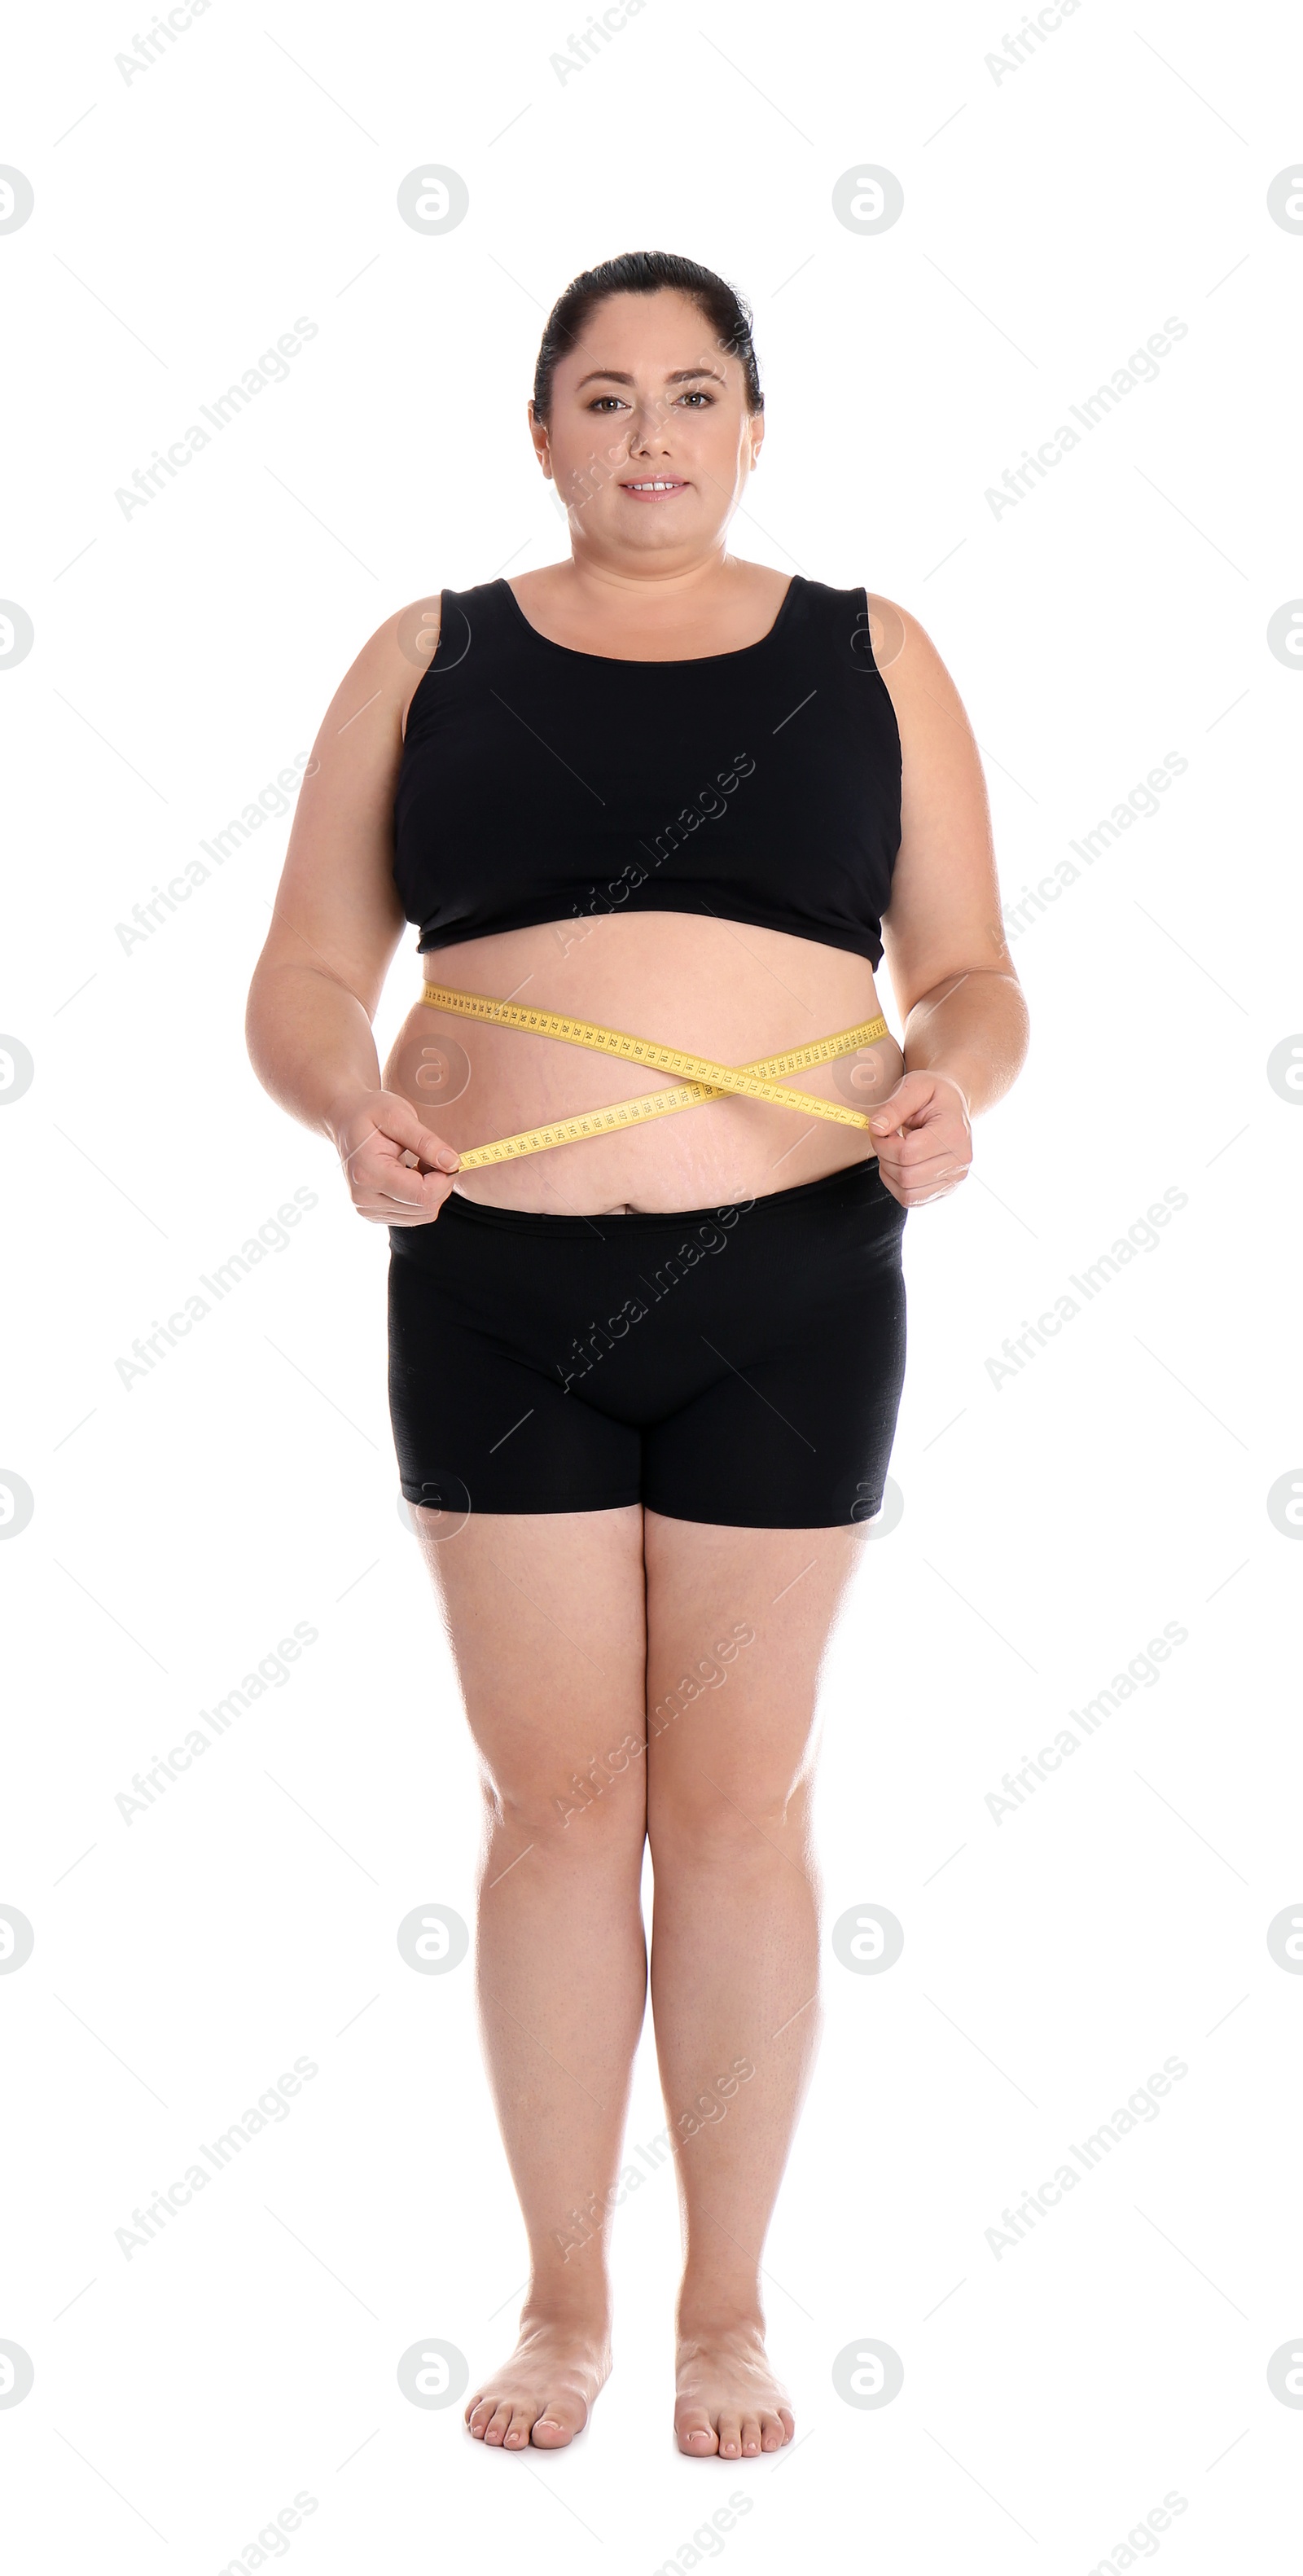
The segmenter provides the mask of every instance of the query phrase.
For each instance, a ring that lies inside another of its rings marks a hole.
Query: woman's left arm
[[[897,604],[869,594],[870,628],[876,662],[896,713],[902,753],[901,840],[882,928],[885,954],[902,1021],[906,1073],[871,1116],[881,1175],[887,1188],[907,1209],[944,1196],[966,1177],[972,1161],[971,1119],[1000,1098],[1017,1077],[1028,1048],[1028,1013],[1003,928],[987,795],[977,744],[955,685],[923,627]]]

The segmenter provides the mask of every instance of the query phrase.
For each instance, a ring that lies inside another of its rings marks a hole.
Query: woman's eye
[[[709,406],[713,400],[709,394],[699,389],[695,389],[681,397],[684,401],[694,403],[702,403]]]
[[[595,398],[588,408],[597,411],[609,404],[619,408],[619,397],[607,396]]]

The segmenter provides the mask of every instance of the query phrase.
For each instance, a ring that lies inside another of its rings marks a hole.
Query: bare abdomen
[[[723,1063],[740,1064],[793,1048],[878,1015],[873,970],[860,956],[782,932],[689,915],[648,912],[504,932],[427,953],[418,961],[422,979],[599,1023]],[[719,1205],[812,1180],[862,1160],[874,1150],[869,1133],[762,1101],[714,1100],[628,1128],[467,1172],[456,1187],[481,1203],[541,1212],[592,1214],[628,1209],[652,1212]],[[675,1080],[537,1033],[468,1020],[417,1002],[395,1040],[382,1079],[417,1108],[427,1126],[458,1151],[657,1089]],[[799,1088],[841,1106],[870,1110],[893,1089],[903,1069],[901,1050],[889,1035],[863,1052],[792,1076]]]

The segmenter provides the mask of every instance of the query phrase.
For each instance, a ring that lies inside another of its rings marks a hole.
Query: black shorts
[[[389,1396],[403,1494],[410,1504],[503,1514],[591,1511],[641,1503],[672,1518],[749,1527],[827,1527],[872,1519],[880,1509],[903,1381],[906,1331],[901,1249],[906,1214],[869,1160],[828,1177],[728,1207],[586,1218],[490,1208],[452,1192],[432,1224],[389,1228]]]

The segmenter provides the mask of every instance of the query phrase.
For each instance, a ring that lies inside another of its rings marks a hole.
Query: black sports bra
[[[865,589],[840,590],[795,575],[768,635],[747,648],[694,660],[634,661],[589,654],[553,643],[530,625],[505,579],[443,592],[439,645],[411,700],[395,801],[394,876],[408,920],[419,925],[418,953],[499,931],[621,909],[699,914],[786,931],[881,961],[880,925],[900,840],[901,745],[892,702],[872,654]]]

